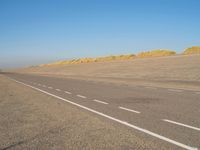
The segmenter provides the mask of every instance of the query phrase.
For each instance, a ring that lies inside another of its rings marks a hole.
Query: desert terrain
[[[163,57],[151,58],[142,58],[126,60],[120,60],[108,62],[100,62],[77,64],[60,65],[50,66],[39,66],[21,69],[15,70],[15,72],[22,73],[35,74],[53,76],[64,78],[73,78],[85,80],[91,80],[101,82],[130,85],[142,85],[175,88],[196,90],[200,90],[200,55],[180,55]]]

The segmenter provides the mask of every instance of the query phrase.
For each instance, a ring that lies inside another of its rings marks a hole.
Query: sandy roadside
[[[150,137],[147,137],[142,134],[102,118],[73,106],[69,104],[43,94],[11,81],[6,77],[0,75],[0,145],[0,149],[4,150],[11,149],[83,149],[156,149],[160,149],[161,145],[156,145]]]
[[[94,81],[130,85],[128,86],[134,85],[153,86],[157,87],[172,88],[200,91],[200,55],[190,55],[186,56],[183,55],[179,56],[175,56],[155,58],[150,58],[130,60],[119,61],[94,63],[82,64],[68,65],[58,66],[40,67],[36,67],[28,68],[20,70],[16,70],[16,72],[21,73],[37,74],[42,75],[49,76],[53,76],[61,78],[69,78]]]

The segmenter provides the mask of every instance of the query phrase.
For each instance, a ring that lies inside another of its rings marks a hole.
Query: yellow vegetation
[[[91,58],[84,58],[69,60],[60,61],[48,64],[39,65],[42,66],[50,66],[59,65],[76,64],[84,63],[101,62],[117,60],[126,60],[135,58],[154,57],[166,56],[175,55],[176,53],[176,52],[168,50],[151,50],[153,51],[143,52],[138,54],[137,56],[133,54],[125,55],[116,55],[103,57]]]
[[[92,58],[84,58],[69,60],[60,61],[48,64],[39,65],[42,66],[49,66],[58,65],[75,64],[86,63],[97,62],[101,62],[117,60],[125,60],[132,59],[137,57],[141,58],[148,57],[155,57],[166,56],[175,55],[176,53],[176,52],[168,50],[153,50],[151,51],[139,53],[136,57],[134,54],[124,55],[118,55],[102,57]]]
[[[177,53],[175,51],[165,50],[151,50],[153,51],[142,52],[137,55],[137,57],[141,58],[148,57],[154,57],[169,56],[174,55]]]
[[[189,48],[188,48],[182,53],[185,54],[187,55],[188,54],[200,54],[200,46],[194,46]]]
[[[90,58],[84,58],[69,60],[61,61],[48,64],[39,65],[42,66],[46,66],[59,65],[74,64],[86,63],[97,62],[113,61],[114,60],[124,60],[131,59],[135,58],[135,55],[133,54],[128,54],[130,55],[125,55],[109,56],[104,57]]]

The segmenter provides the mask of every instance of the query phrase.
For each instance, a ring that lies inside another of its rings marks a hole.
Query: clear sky
[[[155,49],[170,49],[179,52],[188,47],[196,45],[200,45],[200,0],[0,0],[0,68],[25,66],[72,58],[102,56],[116,54],[126,54]]]

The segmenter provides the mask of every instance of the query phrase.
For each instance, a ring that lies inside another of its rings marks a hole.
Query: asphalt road
[[[126,86],[114,84],[108,84],[99,82],[83,81],[85,80],[66,79],[34,75],[16,74],[7,74],[3,74],[11,79],[11,80],[45,94],[54,97],[55,99],[64,101],[71,104],[71,105],[79,108],[83,111],[87,111],[101,118],[105,118],[105,121],[110,121],[128,129],[134,134],[136,132],[142,136],[144,141],[149,139],[161,146],[160,149],[200,149],[200,91],[191,91],[176,89],[152,87],[140,86]]]

